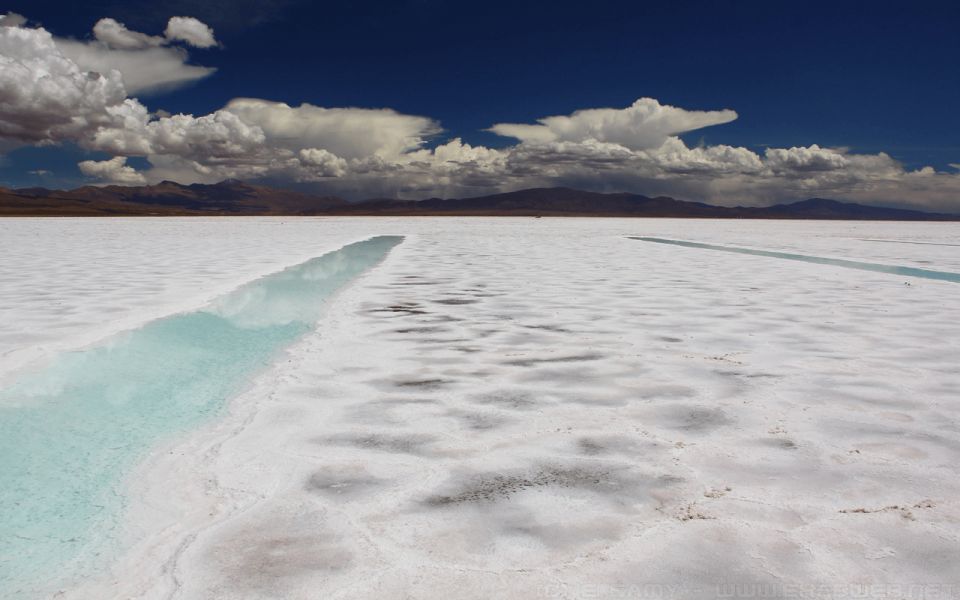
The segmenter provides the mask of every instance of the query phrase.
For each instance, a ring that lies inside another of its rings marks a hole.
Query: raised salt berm
[[[254,374],[272,362],[280,350],[311,329],[321,317],[324,301],[349,281],[384,258],[403,237],[381,236],[358,242],[246,284],[202,309],[161,318],[85,350],[65,353],[39,369],[26,373],[0,394],[0,557],[0,590],[27,590],[32,582],[66,572],[81,572],[110,553],[113,527],[125,500],[119,489],[125,473],[153,446],[216,415],[230,396],[241,390]]]

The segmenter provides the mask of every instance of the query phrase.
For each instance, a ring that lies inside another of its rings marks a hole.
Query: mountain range
[[[724,207],[663,197],[651,197],[628,193],[599,193],[566,188],[537,188],[470,198],[410,200],[375,199],[352,203],[336,197],[316,195],[250,184],[235,180],[227,180],[219,183],[183,185],[168,181],[148,186],[87,186],[67,191],[40,188],[0,189],[0,216],[255,216],[259,215],[306,216],[368,215],[377,216],[583,216],[705,218],[960,221],[960,214],[944,214],[850,203],[818,198],[766,207]]]

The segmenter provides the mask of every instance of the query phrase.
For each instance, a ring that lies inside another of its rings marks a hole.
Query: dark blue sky
[[[737,121],[684,135],[686,140],[752,147],[810,145],[848,146],[857,152],[886,151],[910,168],[928,164],[943,170],[960,159],[960,4],[949,2],[607,2],[457,2],[426,0],[327,2],[245,0],[234,2],[98,0],[84,3],[33,0],[8,2],[8,9],[24,14],[59,36],[87,37],[98,18],[113,17],[142,32],[159,34],[170,15],[192,15],[212,25],[224,48],[190,51],[193,63],[219,68],[215,76],[169,93],[141,97],[148,107],[204,114],[239,96],[327,106],[389,107],[438,119],[450,135],[461,135],[465,141],[495,146],[511,142],[480,130],[498,122],[525,122],[586,107],[622,107],[643,96],[688,109],[735,109],[740,115]],[[20,150],[9,155],[2,173],[6,182],[24,185],[23,166],[73,164],[82,153],[66,149],[57,153]]]

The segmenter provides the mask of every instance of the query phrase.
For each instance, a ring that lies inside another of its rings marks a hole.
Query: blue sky
[[[603,189],[630,187],[640,193],[670,193],[715,201],[737,198],[757,203],[819,194],[862,199],[871,191],[883,202],[896,202],[897,194],[919,197],[906,203],[948,206],[960,157],[960,35],[960,5],[952,3],[816,2],[500,2],[466,3],[425,0],[378,2],[241,1],[237,2],[126,2],[103,0],[81,4],[35,0],[9,3],[7,8],[59,38],[97,43],[91,31],[99,19],[110,18],[148,36],[160,36],[172,15],[192,16],[210,27],[219,45],[207,49],[187,43],[188,63],[216,69],[203,78],[165,89],[128,92],[149,109],[200,116],[214,113],[236,98],[254,98],[296,106],[390,108],[398,114],[427,117],[436,125],[415,131],[416,147],[430,149],[457,137],[470,146],[494,150],[517,146],[517,139],[485,131],[496,123],[536,124],[540,118],[594,108],[624,109],[641,97],[688,111],[735,110],[737,119],[690,130],[669,130],[690,149],[719,145],[750,150],[764,160],[767,148],[826,148],[847,157],[885,155],[907,174],[928,166],[945,178],[891,188],[889,165],[870,167],[872,173],[884,172],[882,186],[862,185],[864,166],[855,176],[833,177],[820,188],[782,166],[800,164],[786,156],[760,183],[754,167],[741,193],[734,182],[694,185],[680,177],[690,169],[659,170],[635,179],[603,166],[595,176],[583,168],[573,173],[551,168],[540,150],[528,171],[557,174],[556,183]],[[83,160],[103,161],[117,155],[116,150],[67,136],[42,149],[11,143],[0,165],[0,185],[75,185],[91,180],[76,165]],[[389,185],[368,176],[358,185],[352,164],[326,170],[321,178],[286,173],[239,171],[245,178],[356,195],[379,193],[414,197],[432,191],[471,192],[496,188],[488,178],[435,176]],[[151,153],[127,153],[127,164],[151,180]],[[522,177],[510,170],[505,187],[554,182],[550,176]],[[538,140],[520,140],[525,152],[510,154],[509,162],[528,156]],[[730,176],[730,166],[697,177]],[[583,149],[562,148],[563,162]],[[626,144],[633,153],[651,151],[646,146]],[[172,167],[156,170],[156,175],[182,173]],[[858,180],[851,188],[838,183],[840,179]],[[571,145],[590,140],[562,138]]]

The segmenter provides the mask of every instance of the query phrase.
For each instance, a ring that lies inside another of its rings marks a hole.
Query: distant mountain
[[[664,197],[651,198],[639,195],[624,193],[607,194],[564,188],[535,188],[480,197],[460,199],[431,199],[415,201],[391,200],[371,200],[351,205],[346,210],[353,214],[427,215],[542,216],[641,216],[664,217],[724,217],[726,209],[701,203],[681,201]]]
[[[960,215],[949,215],[911,210],[895,209],[852,203],[846,203],[827,199],[816,198],[787,204],[772,206],[765,210],[775,218],[837,219],[888,220],[960,220]]]
[[[42,188],[8,190],[0,188],[0,215],[45,216],[67,216],[156,215],[160,216],[217,215],[307,215],[324,214],[330,209],[347,204],[344,200],[248,184],[233,179],[210,185],[199,184],[183,185],[167,181],[156,185],[135,187],[115,186],[96,187],[88,186],[68,191],[47,190]]]
[[[703,203],[625,193],[596,193],[567,188],[537,188],[471,198],[411,200],[376,199],[352,203],[334,197],[320,196],[227,180],[213,185],[194,184],[186,186],[171,182],[139,187],[108,186],[102,187],[88,186],[69,191],[60,191],[37,188],[10,190],[0,188],[0,216],[20,216],[201,215],[275,215],[474,216],[584,216],[706,218],[798,219],[938,221],[959,221],[960,216],[848,203],[825,199],[813,199],[767,207],[721,207]]]
[[[798,219],[942,221],[960,220],[960,216],[871,206],[820,199],[814,199],[768,207],[721,207],[698,202],[682,201],[667,197],[654,197],[625,193],[598,193],[565,188],[536,188],[486,196],[461,199],[431,199],[415,201],[395,200],[372,200],[337,208],[339,214],[376,215],[552,216],[664,217],[669,218],[719,218]]]

